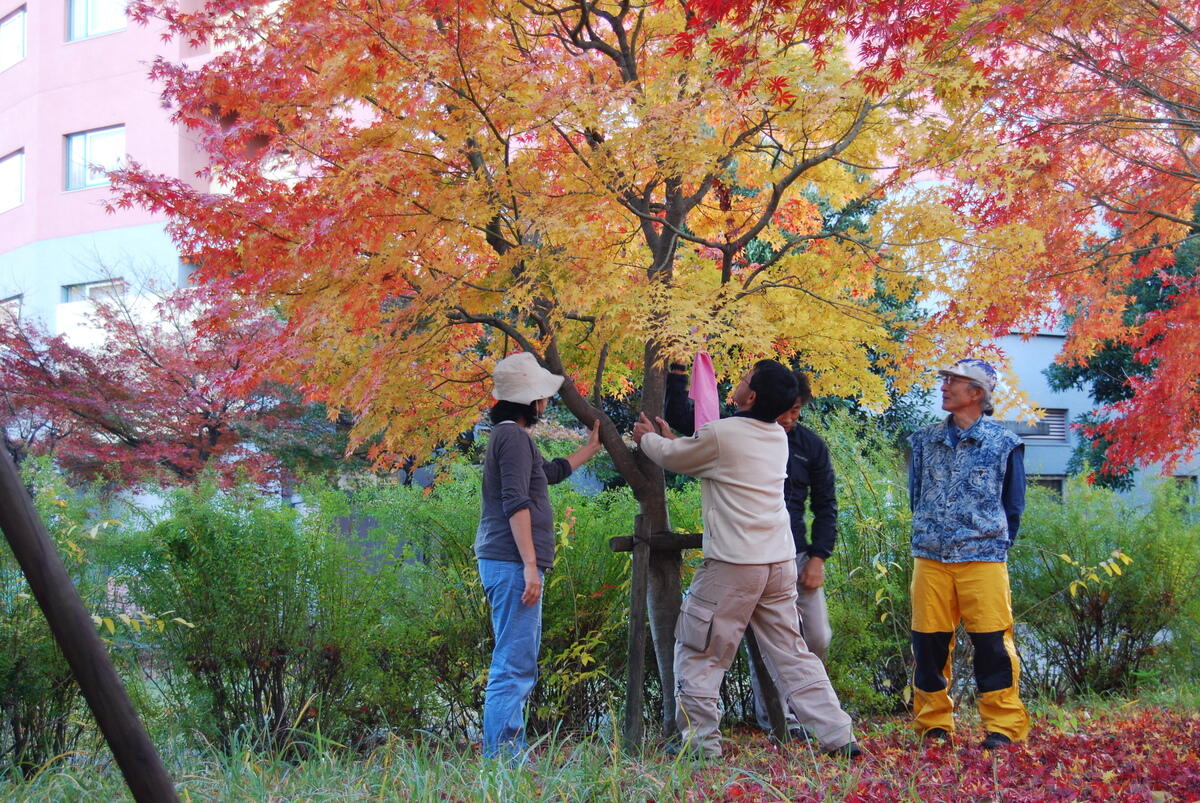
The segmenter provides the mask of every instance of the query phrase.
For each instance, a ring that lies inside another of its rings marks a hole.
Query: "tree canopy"
[[[997,131],[971,122],[980,112],[978,69],[942,45],[952,20],[910,33],[894,52],[909,68],[881,73],[844,40],[862,20],[825,5],[831,27],[816,47],[792,24],[748,44],[737,17],[701,23],[691,8],[623,2],[221,3],[188,13],[164,1],[135,4],[138,15],[166,17],[174,33],[212,51],[203,63],[154,65],[181,123],[195,130],[212,158],[213,193],[132,167],[120,174],[121,202],[168,211],[179,246],[230,293],[277,309],[286,325],[261,353],[313,398],[354,414],[356,440],[381,435],[379,457],[422,453],[471,424],[487,397],[487,374],[492,358],[514,348],[529,350],[572,379],[564,399],[587,419],[586,393],[624,394],[645,384],[650,409],[662,360],[707,347],[723,375],[734,375],[759,355],[784,355],[812,369],[818,390],[882,406],[887,381],[908,385],[944,360],[1037,313],[1047,295],[1034,278],[1052,263],[1042,231],[1027,219],[992,215],[995,201],[954,178],[954,172],[981,168],[1014,184],[1021,179],[996,157]],[[923,321],[893,322],[876,298],[929,298],[941,307]],[[605,439],[623,475],[638,471],[610,431]]]
[[[1196,3],[1152,0],[1053,2],[1008,5],[980,43],[988,54],[988,117],[1005,135],[1010,160],[1028,164],[1028,180],[997,213],[1040,217],[1059,264],[1042,279],[1059,287],[1059,313],[1070,321],[1069,337],[1061,359],[1067,366],[1085,364],[1100,349],[1127,349],[1142,370],[1130,372],[1122,384],[1126,390],[1099,411],[1096,433],[1110,444],[1105,457],[1116,468],[1165,461],[1168,467],[1200,446],[1200,368],[1194,345],[1199,339],[1200,286],[1187,271],[1173,268],[1177,254],[1186,254],[1198,239],[1192,215],[1200,186],[1200,11]],[[1142,315],[1128,316],[1136,287],[1162,299]]]

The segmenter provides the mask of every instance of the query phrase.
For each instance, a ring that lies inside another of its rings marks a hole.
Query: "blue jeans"
[[[541,633],[541,598],[533,605],[525,605],[520,601],[525,587],[522,563],[479,558],[478,563],[481,582],[490,605],[495,644],[486,689],[483,713],[483,755],[489,758],[499,757],[502,749],[511,756],[515,756],[525,748],[525,704],[536,682]]]

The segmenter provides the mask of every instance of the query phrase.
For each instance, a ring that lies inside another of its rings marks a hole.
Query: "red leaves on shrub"
[[[860,730],[860,741],[870,754],[852,766],[817,755],[805,744],[793,744],[781,749],[770,745],[763,734],[735,735],[720,763],[697,771],[694,799],[761,803],[778,800],[865,803],[900,800],[943,801],[1004,801],[1008,803],[1040,803],[1044,801],[1092,801],[1108,803],[1131,801],[1200,802],[1200,714],[1159,708],[1137,708],[1058,726],[1036,719],[1029,742],[991,755],[978,748],[984,733],[974,730],[959,733],[957,744],[920,750],[914,733],[870,724]]]

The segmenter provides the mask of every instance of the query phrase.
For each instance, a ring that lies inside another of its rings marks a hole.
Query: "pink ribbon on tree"
[[[693,401],[694,423],[696,430],[711,421],[719,419],[719,400],[715,374],[710,356],[705,352],[697,352],[693,363],[689,394],[689,398]]]

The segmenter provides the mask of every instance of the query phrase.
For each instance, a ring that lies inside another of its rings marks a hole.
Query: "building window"
[[[24,201],[24,150],[18,150],[0,159],[0,213],[21,205]]]
[[[999,421],[1000,424],[1010,429],[1025,442],[1050,442],[1065,443],[1067,439],[1068,410],[1064,409],[1044,409],[1043,417],[1033,424],[1020,421]]]
[[[1061,498],[1063,494],[1066,480],[1065,475],[1044,475],[1030,474],[1026,476],[1026,485],[1029,487],[1041,487],[1049,490]]]
[[[26,18],[26,9],[22,7],[0,19],[0,71],[5,70],[26,58],[26,41],[27,37]]]
[[[88,300],[97,301],[103,301],[113,299],[124,295],[128,289],[127,283],[122,278],[116,278],[98,281],[62,286],[62,303],[70,303]]]
[[[1194,475],[1175,475],[1173,478],[1177,486],[1181,491],[1186,505],[1195,505],[1197,502],[1197,492],[1198,488],[1197,477]]]
[[[127,26],[125,11],[126,0],[67,0],[68,8],[68,40],[73,41],[122,30]]]
[[[195,274],[198,268],[198,264],[189,257],[181,257],[179,264],[177,286],[182,287],[189,287],[195,285]]]
[[[71,190],[109,185],[107,172],[122,166],[125,154],[125,129],[123,125],[71,134],[66,137],[66,189]]]
[[[20,317],[23,295],[19,294],[4,299],[0,299],[0,320],[9,317],[16,319]]]

